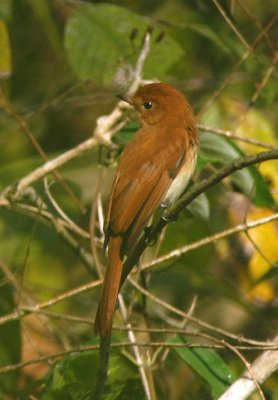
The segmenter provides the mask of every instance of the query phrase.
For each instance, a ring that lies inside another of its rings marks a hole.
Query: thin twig
[[[4,190],[0,195],[0,206],[6,206],[11,196],[13,199],[17,199],[29,186],[50,173],[51,173],[68,162],[84,153],[85,152],[101,144],[108,147],[112,146],[111,137],[122,128],[126,124],[126,120],[120,121],[117,125],[113,127],[117,120],[122,114],[124,106],[120,103],[125,103],[121,101],[112,112],[109,116],[99,118],[97,124],[95,131],[95,136],[88,139],[71,149],[48,161],[34,170],[14,184],[4,189]]]
[[[34,301],[28,293],[22,288],[21,284],[18,279],[8,266],[5,264],[3,260],[0,260],[0,268],[3,273],[6,277],[8,281],[13,287],[15,291],[19,294],[21,299],[23,300],[25,304],[30,305],[34,305]]]
[[[136,338],[135,334],[132,329],[131,324],[127,323],[125,323],[125,325],[127,329],[128,336],[130,343],[135,344],[132,348],[136,360],[136,364],[138,368],[145,393],[148,400],[152,400],[155,398],[151,389],[151,385],[149,383],[147,375],[147,371],[145,369],[145,364],[142,356],[140,353],[138,346],[136,346]],[[119,304],[121,312],[123,319],[124,323],[127,319],[127,308],[124,302],[122,295],[119,295]]]
[[[134,72],[134,76],[133,81],[129,88],[128,93],[132,93],[136,91],[142,82],[143,70],[146,60],[150,52],[150,46],[151,36],[149,32],[147,32],[144,38],[143,46],[142,47]]]
[[[236,335],[224,330],[224,329],[214,326],[191,315],[189,315],[185,312],[173,306],[146,290],[140,285],[131,278],[128,278],[129,282],[138,290],[154,302],[160,305],[169,311],[173,312],[175,314],[180,316],[184,319],[188,319],[190,321],[195,323],[199,326],[208,330],[217,333],[223,337],[223,336],[241,343],[246,343],[254,345],[260,345],[261,342],[252,339],[246,338],[240,335]]]
[[[258,45],[265,35],[275,23],[278,17],[278,13],[277,15],[276,13],[266,26],[260,33],[253,43],[252,44],[248,49],[242,56],[234,66],[232,70],[225,80],[224,80],[220,86],[210,97],[207,102],[202,105],[201,109],[198,114],[199,116],[204,113],[219,96],[230,82],[231,82],[233,78],[235,73],[239,68],[249,57]]]
[[[264,33],[265,40],[269,48],[274,52],[274,47],[270,41],[268,36],[266,32],[263,32],[263,30],[263,29],[258,19],[251,13],[250,9],[247,8],[245,3],[240,0],[235,0],[238,5],[245,13],[254,23],[258,29],[260,31]]]
[[[243,123],[247,116],[251,108],[252,108],[259,97],[264,87],[265,87],[269,80],[271,76],[275,70],[278,58],[278,51],[277,51],[271,64],[264,75],[260,82],[259,81],[256,85],[256,89],[249,102],[248,108],[245,111],[240,117],[238,124],[237,130],[239,129],[241,124]]]
[[[209,244],[213,243],[218,240],[228,237],[237,233],[244,232],[253,229],[257,227],[274,221],[278,219],[278,213],[259,219],[241,224],[237,225],[236,226],[214,234],[197,241],[174,250],[170,252],[155,259],[145,263],[141,266],[141,270],[145,270],[153,267],[163,262],[171,260],[171,259],[180,257],[188,252]]]
[[[36,304],[36,306],[32,309],[24,307],[25,308],[20,308],[16,311],[7,315],[0,317],[0,325],[2,325],[13,320],[19,319],[28,313],[29,314],[34,311],[39,310],[50,307],[59,302],[70,298],[81,293],[83,293],[96,287],[101,286],[99,285],[103,282],[99,280],[97,281],[93,281],[73,289],[54,297],[51,299],[41,303]]]
[[[221,15],[227,23],[228,25],[247,49],[249,49],[249,45],[241,33],[236,27],[229,17],[228,17],[226,13],[217,0],[212,0],[212,2],[213,2],[220,13]]]
[[[0,94],[2,102],[6,111],[16,122],[22,131],[27,137],[33,146],[44,162],[48,162],[48,156],[40,145],[31,131],[29,126],[27,122],[19,115],[12,105],[8,100],[2,88],[0,86]],[[71,190],[63,179],[60,174],[56,169],[52,169],[52,173],[54,177],[61,185],[66,192],[82,212],[86,212],[84,206],[80,202],[80,201]],[[1,195],[0,198],[1,200]]]
[[[99,227],[101,232],[101,236],[100,240],[103,246],[104,241],[103,228],[103,221],[102,216],[100,211],[101,205],[101,194],[100,192],[101,184],[103,181],[103,168],[98,169],[98,173],[95,191],[92,201],[90,217],[89,225],[90,235],[90,244],[91,252],[94,258],[97,271],[99,278],[103,279],[103,266],[99,258],[96,243],[97,236],[96,235],[96,227],[97,221],[96,216],[98,216],[99,222]]]
[[[57,352],[51,355],[45,356],[19,363],[7,365],[3,367],[0,367],[0,374],[18,370],[26,367],[33,364],[37,364],[43,362],[48,361],[65,356],[76,353],[80,353],[90,351],[95,351],[99,349],[99,345],[92,345],[88,346],[82,346],[59,352]],[[156,341],[151,343],[147,342],[135,342],[136,346],[145,347],[151,347],[155,348],[159,347],[170,348],[203,348],[222,349],[226,347],[223,343],[218,345],[214,344],[212,345],[205,343],[171,343],[163,341]],[[134,344],[129,342],[125,342],[111,343],[111,348],[118,348],[134,346]],[[275,353],[275,352],[272,350],[268,354]],[[245,380],[250,380],[249,378],[245,378]],[[266,361],[264,357],[264,363]],[[242,398],[237,398],[239,400]],[[231,400],[231,397],[228,399]],[[276,352],[278,353],[278,349]],[[262,361],[260,365],[262,365]]]
[[[253,372],[250,364],[245,358],[239,350],[235,348],[236,347],[223,340],[223,344],[238,356],[241,360],[245,366],[253,383],[259,394],[261,400],[266,400],[263,392],[258,382],[256,377]]]
[[[165,335],[173,334],[178,335],[187,336],[191,336],[195,338],[201,338],[205,339],[209,342],[213,341],[217,343],[217,348],[224,348],[223,341],[222,339],[219,339],[213,336],[195,329],[175,328],[146,328],[130,326],[124,326],[120,327],[114,327],[113,329],[121,331],[129,331],[131,328],[133,332],[144,333],[153,333]],[[26,316],[32,314],[40,314],[54,319],[73,322],[80,323],[92,326],[95,319],[60,313],[52,311],[36,309],[32,307],[21,307],[21,309],[25,314]],[[264,350],[278,350],[278,341],[274,341],[264,342],[262,341],[260,345],[248,345],[234,344],[233,346],[237,349],[245,351]],[[135,340],[134,345],[136,346],[138,342]],[[153,342],[150,342],[150,347],[151,347]],[[195,343],[193,344],[196,346],[199,344]],[[237,342],[241,341],[240,338]]]
[[[44,177],[44,188],[46,195],[50,202],[53,207],[60,216],[62,220],[66,221],[71,230],[83,238],[87,238],[88,237],[88,233],[81,228],[73,221],[68,216],[62,209],[58,204],[50,191],[50,186],[48,182],[47,177]]]
[[[231,131],[224,130],[216,128],[201,124],[198,124],[198,128],[202,131],[215,133],[215,134],[240,141],[244,142],[260,147],[272,150],[277,150],[278,148],[278,147],[269,143],[266,143],[253,138],[248,138],[237,134]]]

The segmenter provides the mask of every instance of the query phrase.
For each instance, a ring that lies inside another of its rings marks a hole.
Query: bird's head
[[[134,106],[138,114],[141,125],[146,126],[150,126],[158,124],[170,123],[172,125],[176,124],[183,125],[186,119],[191,120],[194,118],[193,113],[185,97],[179,91],[169,84],[161,83],[152,83],[142,87],[134,94],[116,96]]]

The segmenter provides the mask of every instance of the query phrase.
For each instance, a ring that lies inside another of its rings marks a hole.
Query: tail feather
[[[119,235],[115,237],[110,237],[108,245],[108,265],[104,279],[100,302],[99,303],[95,320],[94,330],[96,335],[100,334],[101,337],[106,336],[110,333],[112,326],[116,303],[121,279],[123,263],[120,253],[121,251],[122,239]]]

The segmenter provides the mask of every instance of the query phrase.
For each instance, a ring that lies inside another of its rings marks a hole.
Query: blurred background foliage
[[[277,142],[278,111],[277,106],[277,37],[276,0],[194,1],[121,1],[35,0],[0,0],[0,187],[2,191],[44,162],[26,134],[28,129],[50,159],[91,137],[97,117],[110,113],[116,103],[115,94],[125,90],[131,81],[133,68],[140,53],[143,38],[147,30],[152,31],[151,50],[144,69],[144,78],[170,82],[186,94],[202,124],[231,131],[244,137],[256,139],[274,146]],[[277,221],[250,231],[249,235],[241,233],[200,248],[161,264],[145,277],[149,291],[186,311],[195,295],[198,299],[194,315],[225,329],[257,339],[267,339],[277,334],[277,277],[274,272],[278,257]],[[79,258],[52,227],[41,224],[38,218],[21,213],[15,208],[2,207],[0,223],[1,240],[0,255],[1,264],[0,315],[5,316],[21,305],[31,305],[54,298],[63,292],[88,282],[93,278]],[[268,162],[237,173],[209,191],[180,215],[179,220],[168,227],[159,255],[250,219],[258,219],[273,214],[278,187],[278,162]],[[97,361],[95,352],[62,358],[55,366],[43,362],[0,375],[0,398],[9,398],[78,399],[90,388]],[[92,329],[90,325],[33,314],[0,326],[0,367],[45,356],[83,344],[92,344]],[[105,203],[113,174],[114,158],[95,149],[68,163],[59,170],[80,203],[74,202],[57,181],[49,178],[51,192],[59,206],[83,229],[89,230],[90,209],[101,171],[105,180],[100,182]],[[216,398],[230,382],[222,386],[211,381],[207,371],[199,374],[192,354],[171,351],[165,362],[155,364],[154,378],[158,399],[197,399]],[[238,141],[232,141],[212,133],[200,131],[201,146],[195,180],[203,178],[222,165],[243,154],[258,152],[260,147]],[[118,350],[113,352],[110,375],[106,399],[145,398],[137,368]],[[95,312],[99,290],[83,292],[51,307],[50,311],[91,318]],[[227,374],[236,377],[243,369],[241,362],[232,354],[223,351],[219,371],[229,367]],[[149,302],[147,306],[150,327],[164,326],[165,312]],[[120,151],[137,128],[132,124],[113,138]],[[263,386],[271,399],[278,398],[278,387],[274,374]],[[131,321],[141,324],[140,310],[144,305],[140,296]],[[56,214],[47,198],[43,184],[39,182],[33,186]],[[91,252],[89,240],[77,238],[80,244]],[[152,247],[143,258],[148,260],[155,255]],[[216,355],[202,353],[214,365]],[[124,333],[117,333],[116,338],[125,339]]]

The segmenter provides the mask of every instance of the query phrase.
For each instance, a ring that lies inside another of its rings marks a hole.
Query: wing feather
[[[180,132],[168,132],[162,129],[155,136],[151,128],[143,128],[136,133],[132,141],[132,145],[127,145],[121,157],[114,181],[113,187],[109,201],[106,219],[107,233],[107,241],[110,235],[123,235],[123,247],[128,252],[130,247],[132,247],[138,238],[140,232],[162,200],[179,170],[185,153],[186,145],[185,135],[180,135]]]
[[[123,190],[119,193],[116,191],[114,195],[111,209],[110,226],[114,234],[126,232],[128,230],[131,223],[138,213],[148,197],[150,193],[157,184],[159,178],[158,173],[159,169],[145,170],[143,173],[144,164],[142,168],[138,168],[136,175],[133,180],[128,182]]]
[[[156,208],[157,208],[164,196],[172,182],[169,176],[168,171],[164,171],[149,194],[145,201],[142,205],[131,225],[126,233],[124,237],[123,246],[123,250],[125,254],[131,253],[143,228],[146,224]]]

